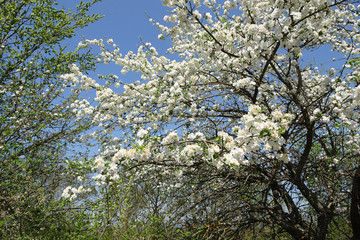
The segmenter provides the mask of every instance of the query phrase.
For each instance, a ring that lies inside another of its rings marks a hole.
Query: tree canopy
[[[80,2],[74,12],[61,9],[54,0],[0,0],[0,7],[0,187],[0,239],[37,238],[41,237],[50,238],[56,237],[65,238],[64,233],[75,231],[74,227],[70,226],[61,208],[64,202],[59,196],[60,186],[72,178],[78,169],[65,168],[67,159],[72,161],[70,152],[66,152],[73,141],[77,139],[80,133],[88,129],[91,124],[85,121],[75,122],[76,117],[72,111],[71,104],[80,99],[78,93],[69,91],[67,87],[58,76],[71,72],[68,68],[69,64],[77,63],[84,72],[94,69],[95,59],[91,53],[80,53],[66,49],[62,42],[74,36],[76,31],[95,21],[101,17],[97,14],[88,15],[89,8],[98,0],[90,2]]]
[[[172,221],[175,227],[189,230],[190,238],[237,239],[251,232],[274,239],[359,239],[360,204],[359,155],[360,144],[359,125],[360,81],[359,77],[360,25],[358,0],[225,0],[163,0],[163,4],[171,9],[169,15],[164,17],[165,24],[149,19],[160,31],[159,40],[170,40],[172,45],[165,54],[160,54],[152,44],[144,43],[136,51],[121,55],[119,46],[111,40],[85,40],[78,45],[79,50],[94,45],[99,46],[103,63],[114,63],[120,66],[122,75],[130,71],[141,73],[140,80],[125,85],[114,75],[104,76],[100,79],[93,79],[83,71],[81,65],[71,64],[70,72],[62,75],[61,80],[77,87],[77,91],[96,91],[94,102],[83,100],[72,103],[78,122],[90,118],[96,129],[85,137],[96,138],[101,145],[100,153],[94,160],[98,187],[106,190],[116,189],[118,183],[136,191],[142,189],[154,198],[146,198],[153,203],[152,213],[167,213],[162,221]],[[75,199],[80,188],[68,186],[62,197]],[[119,223],[118,210],[108,208],[106,229],[112,217]],[[320,53],[330,57],[325,64],[318,63]],[[119,196],[107,194],[106,202],[114,202]]]
[[[94,112],[93,121],[100,127],[96,134],[103,145],[103,151],[95,160],[98,182],[107,184],[132,171],[135,178],[132,182],[151,181],[166,192],[183,191],[189,194],[178,209],[178,216],[184,224],[196,221],[206,223],[217,222],[219,236],[233,236],[250,226],[267,227],[279,235],[285,233],[296,239],[325,239],[335,235],[351,238],[350,207],[356,223],[359,217],[358,200],[354,196],[351,204],[351,187],[355,170],[359,167],[359,79],[358,75],[359,31],[359,10],[354,1],[340,0],[245,1],[203,1],[167,0],[162,3],[172,9],[171,14],[163,18],[171,24],[163,25],[154,21],[160,31],[159,39],[169,38],[173,44],[166,55],[160,55],[150,43],[140,46],[137,53],[131,52],[122,57],[116,44],[113,50],[101,41],[82,43],[100,45],[103,62],[114,62],[122,67],[121,73],[132,71],[141,73],[141,81],[123,85],[123,91],[116,91],[108,85],[102,85],[89,78],[81,78],[80,88],[90,85],[96,88],[98,106],[79,106],[79,113]],[[320,50],[334,56],[335,65],[318,65],[308,61]],[[81,73],[77,71],[66,77],[71,81],[77,80]]]

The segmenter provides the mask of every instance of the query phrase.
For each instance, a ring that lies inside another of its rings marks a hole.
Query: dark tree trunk
[[[357,169],[353,178],[352,188],[351,195],[351,206],[350,215],[353,233],[353,240],[360,240],[360,168],[357,168]]]
[[[317,240],[325,240],[328,232],[328,228],[330,223],[331,223],[333,216],[330,214],[320,214],[320,215],[318,218],[318,224],[315,237],[312,239]]]

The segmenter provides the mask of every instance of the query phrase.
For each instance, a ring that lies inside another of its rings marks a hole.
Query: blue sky
[[[82,36],[88,39],[103,39],[110,38],[114,39],[114,42],[120,46],[121,52],[126,52],[129,50],[136,50],[138,45],[141,43],[140,36],[144,41],[153,43],[155,46],[164,42],[157,39],[159,33],[156,27],[149,22],[149,16],[155,20],[163,22],[163,16],[169,13],[170,8],[164,7],[161,0],[104,0],[95,4],[91,9],[90,13],[98,13],[101,15],[105,15],[105,17],[77,32],[77,35],[70,41],[72,46],[76,46],[78,42],[82,40]],[[63,5],[66,9],[74,6],[77,1],[71,0],[59,0],[59,6]]]
[[[129,50],[136,51],[141,42],[140,37],[145,42],[151,42],[161,55],[163,54],[170,45],[169,38],[165,41],[157,39],[159,32],[156,27],[149,22],[149,16],[159,22],[164,23],[163,19],[164,15],[170,14],[171,9],[163,6],[161,0],[104,0],[95,4],[91,9],[90,13],[98,13],[105,16],[96,22],[77,32],[77,35],[72,39],[66,42],[69,51],[74,50],[79,42],[84,38],[89,39],[105,39],[112,38],[115,43],[119,45],[121,54],[126,54]],[[335,67],[339,65],[339,62],[333,62],[331,58],[339,54],[331,53],[329,47],[323,47],[313,52],[304,55],[304,65],[314,61],[320,68],[322,63],[328,67]],[[98,66],[97,74],[100,72],[106,74],[115,74],[119,76],[123,82],[131,82],[138,79],[139,74],[135,74],[129,73],[125,75],[120,74],[121,67],[111,64],[107,66]],[[65,9],[72,8],[81,0],[59,0],[59,7],[64,6]]]
[[[156,39],[159,33],[156,27],[149,22],[149,17],[164,24],[163,17],[170,13],[171,8],[164,7],[161,0],[104,0],[95,4],[91,9],[90,13],[98,13],[105,16],[96,22],[77,32],[77,36],[65,43],[69,44],[68,50],[74,50],[77,45],[83,38],[90,39],[105,39],[110,38],[114,39],[114,43],[118,44],[120,48],[120,52],[124,54],[130,50],[135,51],[141,43],[140,36],[144,42],[151,42],[161,55],[170,45],[168,39],[165,41]],[[321,54],[315,54],[317,59],[316,64],[337,65],[331,61],[332,57],[329,53],[329,49],[321,49]],[[65,9],[73,7],[81,0],[60,0],[59,3],[60,8],[63,5]],[[117,66],[115,69],[119,73],[121,67]],[[305,57],[306,61],[314,59]],[[313,53],[309,55],[315,55]]]
[[[165,53],[166,49],[170,46],[170,41],[158,40],[158,34],[160,33],[154,25],[149,21],[149,17],[157,21],[165,24],[162,17],[170,13],[171,9],[163,6],[161,0],[103,0],[97,3],[91,8],[90,13],[97,13],[104,16],[103,18],[78,31],[75,37],[69,40],[65,41],[69,51],[74,50],[79,42],[84,39],[107,39],[112,38],[116,44],[120,46],[120,52],[125,55],[129,50],[136,51],[141,42],[141,38],[144,42],[151,42],[159,53]],[[96,73],[90,73],[90,76],[96,78],[96,74],[114,74],[119,76],[121,81],[129,83],[139,79],[140,74],[129,73],[125,75],[120,75],[121,67],[113,64],[107,65],[98,65]],[[74,11],[74,8],[81,0],[59,0],[59,6]],[[85,0],[88,2],[91,0]]]

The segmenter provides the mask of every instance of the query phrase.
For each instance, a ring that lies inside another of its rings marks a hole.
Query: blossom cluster
[[[62,193],[62,197],[71,201],[75,200],[78,196],[80,194],[82,194],[91,191],[91,189],[90,188],[86,188],[82,185],[78,187],[79,188],[69,186],[64,189]]]

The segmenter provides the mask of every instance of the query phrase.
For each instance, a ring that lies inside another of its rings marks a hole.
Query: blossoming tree
[[[104,63],[114,62],[122,67],[121,74],[131,71],[141,73],[141,80],[123,85],[115,76],[104,85],[82,74],[76,66],[71,66],[73,73],[62,77],[68,81],[80,82],[79,89],[95,88],[97,106],[84,102],[77,106],[79,117],[91,115],[99,127],[94,135],[103,145],[101,153],[95,160],[96,178],[102,185],[118,180],[120,174],[134,171],[135,180],[152,181],[165,191],[187,190],[188,195],[179,208],[181,221],[190,221],[189,211],[196,212],[200,222],[211,204],[221,201],[213,211],[213,218],[217,218],[221,234],[233,234],[249,226],[267,226],[276,234],[285,233],[295,239],[325,239],[335,233],[342,238],[360,237],[356,226],[359,220],[359,193],[356,187],[351,193],[351,186],[358,181],[355,172],[359,167],[359,151],[360,147],[359,120],[360,86],[358,57],[360,37],[359,7],[352,0],[227,0],[217,4],[215,0],[164,0],[163,4],[172,9],[170,15],[165,17],[166,25],[150,20],[160,30],[159,39],[170,39],[172,44],[166,55],[162,55],[149,43],[140,46],[137,52],[128,52],[124,57],[110,39],[106,44],[101,40],[83,41],[78,47],[97,44],[103,52],[99,55]],[[311,59],[318,60],[320,53],[329,58],[326,65],[318,66]],[[112,83],[117,87],[122,86],[124,91],[114,90]]]

